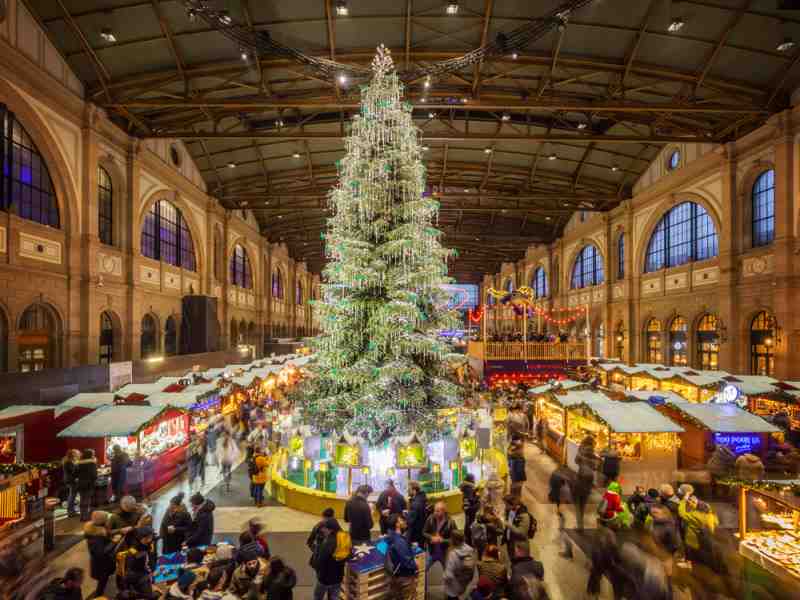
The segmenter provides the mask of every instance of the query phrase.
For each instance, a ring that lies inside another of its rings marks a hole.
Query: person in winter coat
[[[405,535],[407,527],[407,522],[401,514],[390,515],[388,522],[388,546],[389,558],[393,567],[390,582],[390,597],[396,600],[415,600],[418,570],[413,550]]]
[[[496,593],[496,589],[494,583],[485,577],[480,577],[475,587],[469,596],[469,600],[492,600],[496,598],[502,598],[502,595]]]
[[[519,496],[511,495],[507,495],[504,499],[506,506],[506,519],[505,540],[509,556],[514,556],[514,549],[517,542],[528,541],[528,535],[531,525],[532,516],[525,505],[521,501]]]
[[[214,533],[214,519],[213,512],[215,509],[215,505],[213,501],[206,499],[199,493],[195,493],[190,500],[193,516],[192,523],[189,529],[189,534],[185,542],[188,547],[206,546],[211,544]]]
[[[465,592],[474,575],[475,563],[474,550],[465,543],[463,531],[453,530],[450,537],[450,549],[447,555],[444,573],[444,588],[448,600],[458,600]]]
[[[325,537],[320,545],[319,544],[312,560],[312,566],[316,572],[317,582],[314,591],[314,600],[330,600],[339,600],[342,582],[344,578],[345,561],[336,560],[335,555],[337,540],[337,534],[342,528],[334,517],[326,521],[321,529]]]
[[[611,481],[616,481],[619,477],[621,466],[621,458],[619,453],[614,446],[605,450],[602,454],[602,463],[601,470],[605,478],[605,482],[607,486]]]
[[[178,574],[177,580],[170,586],[163,600],[194,600],[194,592],[197,576],[194,571],[181,569]]]
[[[206,452],[204,441],[202,436],[194,436],[187,450],[187,457],[189,476],[189,485],[191,491],[194,487],[199,478],[201,486],[205,484],[205,468],[206,464],[205,460]]]
[[[618,482],[612,481],[609,485],[598,508],[598,522],[604,525],[614,528],[619,528],[627,525],[625,515],[630,516],[622,502],[621,487]]]
[[[678,512],[684,526],[685,536],[685,552],[687,560],[700,562],[711,566],[711,557],[707,555],[709,549],[705,543],[715,532],[719,520],[707,504],[699,502],[696,496],[690,496],[680,501]]]
[[[137,600],[143,598],[155,600],[161,596],[152,589],[152,570],[154,566],[151,561],[152,557],[153,531],[151,527],[145,526],[137,528],[134,532],[134,543],[128,548],[124,566],[124,574],[122,578],[122,586],[125,591],[133,592]]]
[[[264,489],[268,479],[268,472],[270,464],[270,459],[266,456],[257,452],[253,460],[255,467],[255,471],[251,477],[253,493],[253,497],[255,504],[259,508],[263,506],[264,496]]]
[[[90,577],[98,582],[93,597],[99,597],[104,595],[108,581],[115,572],[115,552],[117,545],[111,538],[108,527],[109,515],[103,511],[93,511],[90,522],[84,525],[83,532],[87,544],[90,560]]]
[[[372,510],[367,501],[367,497],[371,491],[370,487],[366,485],[362,485],[357,488],[355,493],[345,505],[344,514],[344,520],[351,525],[349,530],[353,545],[370,542],[371,537],[371,530],[374,524],[372,516]]]
[[[426,521],[423,530],[423,535],[428,552],[427,569],[437,562],[441,563],[443,568],[446,568],[445,558],[450,544],[450,539],[452,534],[457,528],[456,524],[447,512],[445,503],[440,501],[434,505],[433,512]]]
[[[410,503],[407,515],[408,528],[407,533],[410,542],[423,546],[425,541],[423,532],[426,519],[427,496],[418,482],[413,481],[409,483],[409,491]]]
[[[247,523],[239,538],[240,550],[244,551],[249,544],[253,544],[259,556],[267,560],[271,558],[267,535],[266,525],[260,517],[253,517]]]
[[[265,596],[265,600],[293,600],[293,589],[297,583],[297,578],[294,570],[285,564],[281,558],[277,557],[272,557],[269,563],[269,570],[267,575],[262,582],[261,591]]]
[[[94,499],[96,484],[98,477],[97,465],[94,450],[90,449],[84,449],[81,454],[81,458],[76,464],[76,469],[77,489],[80,496],[80,521],[85,522],[90,520],[92,504]]]
[[[499,548],[495,545],[491,545],[486,547],[482,558],[477,566],[478,574],[481,579],[486,579],[493,584],[496,597],[502,598],[506,592],[508,581],[508,571],[504,562],[500,560]]]
[[[78,515],[75,505],[78,492],[77,464],[80,459],[80,452],[74,449],[68,451],[62,462],[63,482],[67,489],[67,507],[68,517],[73,517]]]
[[[726,446],[722,445],[715,445],[706,466],[709,471],[714,478],[720,478],[728,476],[733,473],[735,464],[737,459],[735,454]]]
[[[481,511],[477,514],[476,523],[473,527],[472,537],[474,545],[472,546],[477,549],[479,560],[482,556],[484,551],[488,546],[493,545],[497,546],[504,529],[503,520],[495,512],[495,507],[490,504],[482,504]]]
[[[241,600],[226,590],[229,578],[224,568],[215,567],[210,569],[206,578],[197,584],[195,590],[198,600]]]
[[[651,545],[651,553],[661,560],[668,578],[672,575],[674,558],[681,547],[681,541],[677,526],[672,514],[666,506],[656,504],[651,506],[649,514],[645,521],[645,530],[650,533]]]
[[[562,466],[558,466],[553,472],[550,477],[549,482],[548,501],[556,505],[556,514],[560,515],[560,506],[562,499],[562,491],[569,481],[570,479],[566,468]]]
[[[586,436],[579,446],[575,460],[578,467],[578,473],[573,483],[572,492],[573,501],[575,505],[577,528],[578,531],[583,531],[584,525],[584,518],[585,508],[592,490],[594,479],[594,474],[598,458],[595,453],[595,441],[593,436]]]
[[[234,571],[231,581],[229,589],[231,593],[242,598],[248,598],[251,593],[257,593],[261,587],[264,579],[269,571],[269,564],[254,551],[251,551],[242,553],[242,562],[238,568]]]
[[[179,551],[187,536],[192,524],[192,518],[183,502],[184,496],[183,491],[170,500],[169,505],[162,520],[159,532],[162,539],[162,554],[171,554]]]
[[[142,521],[146,514],[143,508],[138,504],[133,496],[125,496],[121,498],[119,508],[109,519],[109,527],[111,536],[121,535],[125,538],[123,544],[126,547],[133,542],[133,530],[137,527],[144,525]]]
[[[113,497],[113,501],[119,502],[123,496],[127,480],[127,469],[132,463],[128,454],[122,450],[120,446],[115,444],[112,449],[111,466],[111,484]]]
[[[63,578],[58,578],[54,580],[39,593],[37,600],[82,600],[82,593],[81,588],[84,578],[84,572],[82,568],[74,567],[67,570]],[[9,590],[3,590],[4,593]]]
[[[465,539],[468,545],[472,545],[472,527],[480,507],[480,499],[476,491],[475,478],[473,474],[468,473],[459,487],[462,494],[462,505],[465,517],[465,525],[464,527]]]
[[[531,556],[530,545],[527,539],[515,543],[511,557],[511,574],[509,580],[508,589],[513,600],[523,599],[542,600],[548,597],[544,585],[544,569],[542,563],[536,560]],[[531,592],[535,593],[532,597]]]
[[[408,506],[405,498],[396,488],[392,479],[387,480],[385,490],[379,496],[376,505],[377,510],[380,516],[379,519],[381,534],[384,535],[388,532],[388,519],[393,514],[403,514]]]
[[[738,457],[735,462],[735,476],[740,479],[754,481],[763,479],[765,470],[764,466],[760,458],[753,454],[747,453]]]
[[[324,535],[322,533],[322,528],[326,520],[335,517],[335,512],[333,508],[327,507],[321,514],[322,519],[313,527],[306,542],[307,547],[312,551],[312,555],[318,544],[324,539]]]
[[[514,435],[511,439],[507,453],[509,468],[509,472],[511,483],[511,493],[517,495],[521,494],[522,487],[527,479],[526,472],[526,463],[524,451],[524,443],[523,438],[519,435]]]
[[[218,443],[218,460],[226,487],[227,491],[230,491],[231,473],[233,465],[238,461],[239,455],[239,450],[235,441],[228,431],[224,431]]]

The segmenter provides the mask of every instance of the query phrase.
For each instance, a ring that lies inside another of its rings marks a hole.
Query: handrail
[[[468,345],[468,356],[482,360],[560,360],[569,361],[586,360],[586,343],[564,342],[566,343],[556,342],[552,343],[546,342],[490,342],[470,341]]]

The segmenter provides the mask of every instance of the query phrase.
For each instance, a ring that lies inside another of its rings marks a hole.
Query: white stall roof
[[[699,387],[719,385],[722,381],[722,377],[702,374],[692,371],[688,372],[678,373],[677,376],[686,381],[694,385]],[[689,374],[691,373],[698,373],[696,374]]]
[[[203,378],[208,379],[215,379],[221,377],[225,372],[226,368],[211,368],[202,373]]]
[[[151,406],[158,407],[171,407],[183,409],[187,409],[197,403],[199,398],[194,394],[188,394],[182,391],[173,393],[167,392],[160,392],[147,397],[147,401]]]
[[[780,391],[776,385],[779,381],[774,378],[766,376],[748,375],[733,375],[723,379],[723,381],[730,379],[730,382],[738,387],[744,395],[753,395],[769,393],[774,393]]]
[[[43,411],[55,409],[55,407],[51,405],[13,405],[0,410],[0,420],[16,418]]]
[[[582,386],[588,386],[589,384],[585,382],[581,382],[567,379],[568,380],[563,380],[553,383],[544,384],[528,390],[528,393],[539,394],[547,392],[560,385],[561,389],[567,390]]]
[[[592,390],[569,390],[564,394],[553,393],[553,396],[560,405],[565,407],[569,407],[581,404],[585,404],[593,406],[602,403],[609,403],[613,402],[604,394],[598,391]]]
[[[686,402],[685,398],[676,392],[672,391],[658,390],[654,391],[642,390],[637,391],[627,390],[625,392],[626,397],[634,398],[640,401],[647,401],[653,397],[662,398],[666,401],[671,402]]]
[[[627,433],[683,432],[684,429],[660,413],[648,404],[641,402],[610,402],[599,402],[588,404],[589,408],[605,421],[613,432]]]
[[[128,436],[137,432],[145,425],[167,409],[161,406],[127,405],[113,405],[102,407],[83,417],[59,433],[57,437],[97,437]]]
[[[110,392],[102,392],[100,393],[80,393],[67,399],[55,407],[55,416],[57,417],[71,409],[76,407],[92,409],[93,410],[104,406],[113,404],[114,400],[115,394]]]
[[[115,392],[115,396],[125,398],[133,394],[135,394],[147,397],[153,394],[161,392],[167,385],[156,383],[145,383],[143,384],[128,384],[122,387]]]
[[[692,403],[683,400],[679,401],[668,401],[670,405],[700,422],[711,431],[729,433],[773,433],[781,431],[780,429],[759,416],[742,409],[734,404],[728,403]]]
[[[232,382],[243,387],[249,387],[253,382],[256,379],[257,375],[251,372],[238,377],[233,377]]]
[[[212,382],[208,383],[202,383],[189,386],[184,389],[181,393],[188,394],[193,394],[199,398],[205,395],[217,393],[219,389],[216,382]]]

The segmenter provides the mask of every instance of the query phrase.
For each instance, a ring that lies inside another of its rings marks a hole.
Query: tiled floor
[[[539,531],[533,543],[534,555],[544,563],[548,590],[553,600],[574,600],[583,598],[588,574],[588,562],[578,547],[572,560],[561,558],[558,554],[561,549],[558,533],[558,523],[553,506],[540,501],[546,498],[548,478],[556,463],[533,446],[527,448],[528,468],[528,481],[524,490],[524,501],[539,522]],[[308,565],[309,554],[305,544],[307,534],[316,522],[318,518],[280,506],[257,509],[253,505],[221,506],[215,510],[215,529],[218,534],[238,534],[244,524],[255,515],[261,515],[268,525],[272,552],[281,556],[297,571],[299,584],[295,591],[295,600],[310,600],[314,577]],[[85,544],[81,541],[54,558],[51,564],[60,572],[71,566],[81,566],[88,569],[88,558]],[[168,486],[150,501],[155,523],[159,523],[169,499],[181,490],[190,495],[187,482],[183,479]],[[444,596],[441,584],[441,569],[437,565],[431,574],[428,600],[442,600]],[[80,536],[80,523],[67,521],[58,524],[63,535]],[[203,493],[208,494],[218,482],[219,476],[215,467],[209,467]],[[574,516],[571,505],[562,509],[566,516],[566,528],[574,527]],[[84,592],[87,596],[93,588],[91,579],[85,586]],[[605,588],[601,598],[611,598],[610,590]],[[594,506],[587,507],[587,514],[593,514]],[[464,520],[459,516],[457,520],[461,527]],[[237,497],[247,496],[237,491]]]

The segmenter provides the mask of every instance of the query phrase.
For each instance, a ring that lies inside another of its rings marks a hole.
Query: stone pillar
[[[720,323],[727,329],[727,340],[719,346],[719,368],[734,373],[749,373],[749,366],[739,364],[739,348],[742,341],[740,337],[741,331],[737,285],[739,243],[742,226],[741,220],[742,212],[737,192],[737,158],[734,144],[727,144],[724,148],[724,160],[721,166],[722,189],[721,194],[721,219],[719,235],[719,261],[718,302]],[[700,368],[696,349],[690,363]]]

